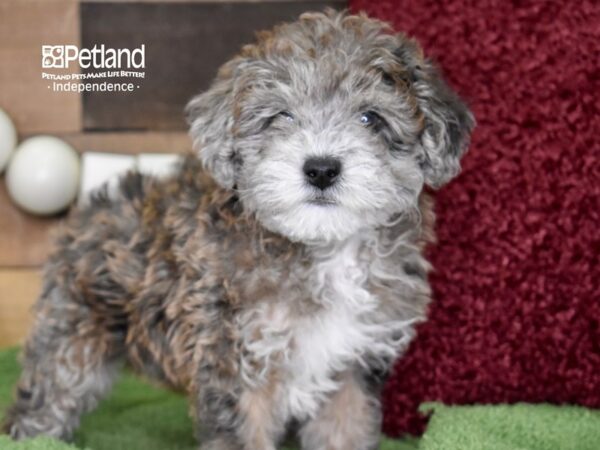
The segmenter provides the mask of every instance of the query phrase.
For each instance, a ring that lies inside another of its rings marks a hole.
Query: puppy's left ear
[[[425,126],[420,141],[423,152],[420,156],[426,183],[435,188],[442,186],[453,178],[460,170],[460,159],[467,149],[469,145],[471,133],[475,125],[475,120],[470,110],[460,98],[443,80],[439,69],[431,62],[423,58],[420,48],[412,41],[406,42],[394,52],[408,70],[412,89],[416,97],[419,108],[424,116]]]
[[[234,59],[221,67],[217,76],[209,90],[196,96],[187,104],[185,112],[194,146],[199,155],[204,167],[222,187],[233,188],[235,181],[235,174],[233,158],[233,137],[232,128],[234,123],[233,110],[235,83],[235,74],[238,68],[239,61]]]

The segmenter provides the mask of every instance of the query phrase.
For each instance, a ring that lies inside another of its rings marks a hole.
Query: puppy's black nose
[[[303,170],[309,183],[314,186],[322,190],[326,189],[334,184],[340,173],[341,169],[341,164],[339,160],[331,157],[318,157],[307,159],[303,167]]]

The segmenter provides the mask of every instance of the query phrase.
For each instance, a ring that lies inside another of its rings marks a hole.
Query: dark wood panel
[[[83,97],[84,116],[84,129],[89,130],[115,130],[130,129],[145,130],[184,129],[183,107],[191,96],[207,87],[221,64],[236,53],[242,45],[252,40],[255,31],[271,27],[275,24],[285,20],[294,20],[300,14],[308,10],[323,10],[327,5],[341,9],[346,5],[345,1],[327,1],[261,2],[226,3],[83,3],[81,7],[82,45],[87,48],[102,44],[109,48],[136,48],[144,43],[146,51],[146,76],[145,80],[131,79],[134,84],[141,86],[130,93],[85,93]]]

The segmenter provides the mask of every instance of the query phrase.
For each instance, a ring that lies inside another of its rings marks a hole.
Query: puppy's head
[[[305,242],[341,240],[367,229],[380,226],[415,207],[424,183],[439,188],[459,171],[459,161],[467,146],[474,120],[469,110],[443,81],[434,65],[424,57],[418,45],[401,34],[393,34],[385,23],[365,17],[329,12],[303,14],[299,21],[277,27],[272,31],[260,33],[256,44],[244,47],[239,55],[224,65],[210,89],[190,101],[187,110],[193,139],[205,166],[223,187],[238,190],[245,207],[254,213],[264,226],[293,240]]]

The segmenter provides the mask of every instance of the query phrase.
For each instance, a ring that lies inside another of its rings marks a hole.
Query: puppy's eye
[[[384,83],[385,84],[389,86],[394,86],[395,84],[395,82],[392,76],[386,72],[382,71],[381,74],[382,80]]]
[[[363,112],[361,115],[360,119],[362,124],[367,126],[372,124],[375,119],[374,118],[373,114],[370,112]]]
[[[365,126],[374,129],[375,131],[379,131],[384,123],[383,119],[376,112],[372,111],[365,111],[367,112],[362,112],[360,118],[360,122]]]
[[[291,123],[295,121],[294,117],[290,112],[286,111],[281,111],[276,114],[271,116],[265,120],[261,128],[261,131],[265,130],[270,127],[273,123],[275,121],[279,119],[281,119],[286,122]]]
[[[281,111],[281,112],[277,114],[286,120],[286,121],[290,122],[294,122],[295,118],[294,117],[290,112],[286,111]]]

